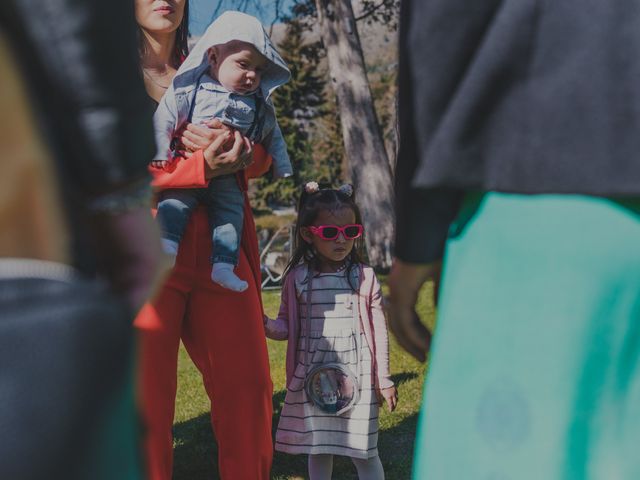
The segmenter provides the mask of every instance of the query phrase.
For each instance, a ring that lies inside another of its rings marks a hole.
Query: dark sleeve
[[[418,189],[411,185],[420,161],[416,140],[416,127],[413,104],[414,100],[411,66],[407,53],[410,47],[407,43],[408,18],[411,14],[411,0],[403,0],[401,10],[399,49],[399,115],[400,145],[396,170],[395,186],[396,198],[396,225],[395,256],[404,261],[412,263],[428,263],[438,260],[442,257],[449,227],[458,212],[464,192],[460,190],[444,188],[436,189]]]
[[[0,17],[29,84],[29,89],[47,140],[55,153],[66,184],[82,195],[93,196],[119,188],[124,185],[147,178],[147,166],[153,152],[152,110],[140,76],[133,1],[75,0],[5,0],[0,8]]]

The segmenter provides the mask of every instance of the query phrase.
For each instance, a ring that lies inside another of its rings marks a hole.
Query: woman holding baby
[[[170,188],[205,188],[213,178],[241,171],[237,176],[244,198],[244,218],[236,274],[249,284],[243,292],[234,292],[212,282],[210,260],[212,244],[206,211],[198,206],[188,222],[172,272],[158,295],[143,308],[135,322],[140,341],[140,364],[139,381],[144,430],[144,445],[148,478],[154,480],[171,479],[173,447],[172,429],[175,403],[179,343],[181,339],[190,356],[201,373],[206,391],[212,402],[211,419],[218,445],[220,476],[225,479],[268,479],[272,460],[271,422],[272,414],[272,391],[266,343],[263,329],[258,249],[252,215],[246,194],[246,179],[264,174],[271,164],[271,158],[260,145],[254,145],[238,132],[226,133],[221,124],[213,121],[199,125],[189,124],[180,134],[181,154],[167,170],[152,169],[155,187],[159,190]],[[188,0],[135,0],[136,19],[140,29],[140,53],[145,83],[151,102],[159,102],[187,53]],[[226,152],[220,153],[224,143],[231,143]]]

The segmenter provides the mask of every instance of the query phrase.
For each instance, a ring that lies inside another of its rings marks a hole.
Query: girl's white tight
[[[309,455],[308,462],[309,476],[310,480],[331,480],[333,465],[333,455],[329,454],[319,454],[317,455]],[[359,480],[384,480],[384,471],[379,456],[377,456],[366,459],[351,458],[357,470]]]

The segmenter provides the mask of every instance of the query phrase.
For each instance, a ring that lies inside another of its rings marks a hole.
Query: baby
[[[239,12],[226,12],[211,24],[177,72],[170,87],[162,99],[154,116],[154,123],[158,151],[152,163],[156,167],[166,167],[174,158],[172,139],[186,122],[197,124],[216,118],[229,127],[237,130],[253,142],[262,144],[272,157],[275,177],[291,176],[292,170],[284,139],[276,120],[274,107],[269,96],[275,89],[289,80],[290,72],[270,41],[260,22],[255,17]],[[239,292],[245,290],[248,284],[233,272],[237,264],[243,221],[244,196],[234,174],[214,177],[205,188],[164,190],[160,194],[157,214],[163,231],[163,245],[165,252],[175,258],[180,242],[193,209],[200,203],[206,206],[213,231],[212,280],[226,288]]]

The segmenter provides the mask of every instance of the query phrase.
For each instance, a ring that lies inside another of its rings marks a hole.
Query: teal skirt
[[[440,480],[565,480],[640,479],[640,201],[618,202],[610,199],[579,196],[542,195],[532,196],[491,193],[469,197],[448,239],[439,302],[439,314],[417,437],[413,479]]]

